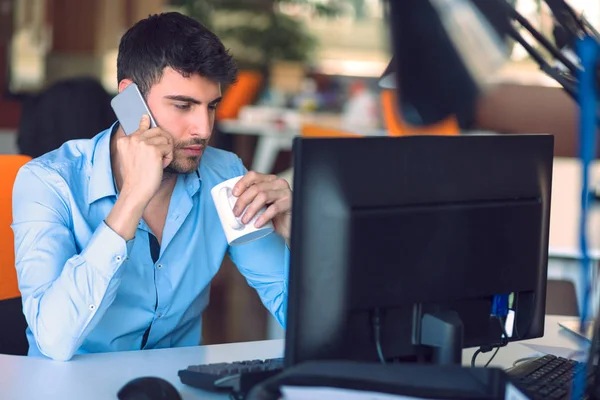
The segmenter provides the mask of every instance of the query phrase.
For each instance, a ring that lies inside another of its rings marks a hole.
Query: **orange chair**
[[[404,122],[398,114],[396,104],[396,94],[394,90],[387,89],[382,91],[381,98],[384,119],[388,132],[390,136],[422,135],[424,134],[447,135],[457,135],[461,132],[458,123],[455,117],[450,117],[436,124],[423,127],[418,127],[412,126]]]
[[[244,106],[252,103],[255,99],[260,89],[263,79],[263,77],[261,73],[254,71],[244,70],[239,72],[237,82],[228,88],[223,95],[223,98],[217,109],[216,120],[233,119],[237,118],[240,109]]]
[[[22,155],[0,155],[0,204],[0,326],[0,353],[23,355],[27,353],[28,346],[25,335],[26,322],[22,312],[22,304],[16,276],[14,252],[14,236],[10,226],[12,222],[12,189],[18,170],[32,158]]]
[[[364,135],[356,134],[337,129],[329,128],[314,124],[303,124],[301,127],[301,136],[304,137],[337,138],[346,137],[351,138],[364,137]]]
[[[381,92],[381,100],[384,119],[389,136],[428,135],[426,134],[441,135],[457,135],[461,132],[458,123],[455,117],[450,117],[436,124],[422,127],[418,127],[412,126],[404,122],[398,115],[396,107],[396,96],[395,91],[386,89]],[[361,137],[365,135],[356,134],[337,129],[328,128],[314,124],[306,124],[301,127],[301,135],[305,137]]]

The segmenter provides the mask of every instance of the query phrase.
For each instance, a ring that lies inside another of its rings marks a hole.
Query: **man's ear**
[[[118,87],[118,92],[120,93],[126,88],[133,82],[131,79],[124,79],[120,81]]]

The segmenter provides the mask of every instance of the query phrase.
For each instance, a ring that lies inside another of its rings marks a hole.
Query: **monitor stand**
[[[463,324],[458,314],[453,311],[438,311],[440,312],[427,313],[421,314],[419,311],[416,315],[416,322],[421,321],[413,325],[416,329],[413,333],[413,342],[418,345],[427,346],[433,348],[433,356],[432,363],[439,365],[461,365],[462,361],[463,341]]]

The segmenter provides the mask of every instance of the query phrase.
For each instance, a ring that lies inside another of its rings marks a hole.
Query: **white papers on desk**
[[[283,395],[282,400],[328,400],[332,399],[339,400],[424,400],[424,399],[414,397],[382,393],[345,389],[329,387],[309,387],[287,386],[282,386],[280,389]]]
[[[330,387],[309,387],[287,386],[282,386],[280,390],[283,396],[280,400],[329,400],[333,399],[338,400],[432,400],[409,396],[372,392]],[[505,400],[527,400],[528,398],[511,384],[509,382],[506,387]]]
[[[587,359],[587,352],[586,350],[552,346],[532,344],[530,343],[523,343],[523,345],[535,351],[536,353],[547,354],[583,362]]]

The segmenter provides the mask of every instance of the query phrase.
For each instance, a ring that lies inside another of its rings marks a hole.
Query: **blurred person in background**
[[[59,147],[64,143],[73,139],[89,139],[116,121],[115,115],[110,105],[111,96],[96,78],[89,77],[78,77],[58,81],[40,93],[25,100],[18,130],[17,145],[20,153],[35,158]]]

